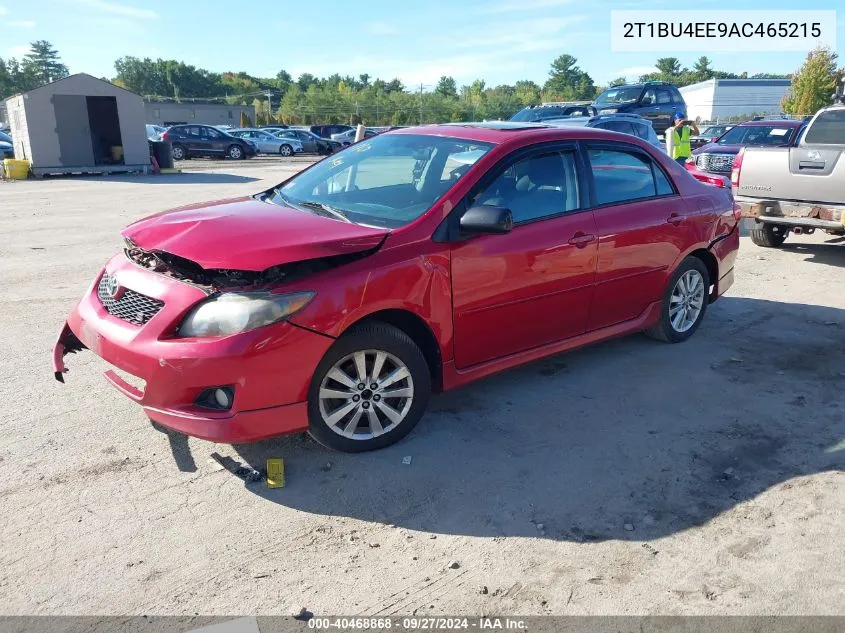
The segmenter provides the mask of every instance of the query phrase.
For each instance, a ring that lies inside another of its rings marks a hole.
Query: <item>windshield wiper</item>
[[[302,201],[295,204],[298,206],[310,209],[323,211],[330,216],[348,223],[353,223],[344,212],[340,210],[320,202],[314,201]]]

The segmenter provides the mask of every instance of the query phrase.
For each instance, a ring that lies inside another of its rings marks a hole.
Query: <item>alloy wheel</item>
[[[339,360],[324,376],[319,389],[319,411],[324,422],[334,432],[344,437],[355,440],[368,440],[390,432],[403,422],[412,406],[414,397],[414,383],[408,367],[397,357],[381,350],[367,349],[352,353]]]
[[[669,304],[669,315],[672,328],[679,333],[687,332],[696,322],[702,312],[705,296],[705,286],[703,276],[698,270],[692,269],[684,273],[678,280],[671,294]]]

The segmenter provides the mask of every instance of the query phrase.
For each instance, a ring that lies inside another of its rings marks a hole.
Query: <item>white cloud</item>
[[[484,48],[505,49],[509,52],[529,52],[561,48],[566,44],[565,40],[578,34],[565,31],[567,28],[586,21],[590,16],[582,13],[559,18],[545,18],[513,21],[477,30],[484,34],[467,37],[452,35],[443,39],[442,44],[460,48],[480,49]]]
[[[8,13],[8,9],[6,6],[2,5],[0,5],[0,16],[5,15]]]
[[[7,49],[9,55],[15,57],[19,57],[25,55],[29,53],[31,47],[28,45],[19,45]]]
[[[385,36],[398,34],[400,32],[398,28],[386,22],[371,22],[364,25],[364,29],[368,34],[376,36]]]
[[[560,7],[574,3],[577,0],[506,0],[486,7],[480,11],[484,13],[528,12],[548,8]]]
[[[21,28],[30,29],[36,27],[36,22],[31,20],[16,20],[4,23],[8,26],[14,28]]]
[[[155,11],[106,1],[107,0],[74,0],[78,4],[107,13],[141,19],[157,19],[159,16]]]

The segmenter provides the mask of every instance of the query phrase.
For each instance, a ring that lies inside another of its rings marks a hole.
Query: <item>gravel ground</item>
[[[675,347],[633,336],[526,366],[434,399],[430,411],[407,441],[377,453],[354,456],[330,453],[302,436],[243,446],[217,445],[156,431],[136,406],[113,390],[101,376],[102,363],[90,353],[71,356],[65,386],[52,379],[51,347],[66,314],[108,256],[120,246],[118,229],[136,218],[188,202],[254,192],[302,164],[261,158],[235,165],[203,162],[204,171],[171,176],[75,178],[0,184],[0,270],[6,281],[0,330],[3,412],[0,416],[0,607],[3,614],[285,614],[304,606],[316,614],[845,614],[845,420],[845,309],[843,241],[821,236],[791,238],[782,250],[760,250],[743,237],[735,287],[710,309],[696,337]],[[276,490],[243,481],[209,458],[214,453],[260,469],[269,456],[286,459],[287,486]]]

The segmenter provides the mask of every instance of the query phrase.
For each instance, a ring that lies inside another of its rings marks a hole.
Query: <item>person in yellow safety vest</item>
[[[673,126],[667,129],[666,136],[666,151],[674,160],[683,165],[692,154],[690,138],[693,134],[698,135],[699,131],[695,123],[687,120],[685,113],[679,112],[674,115]]]

